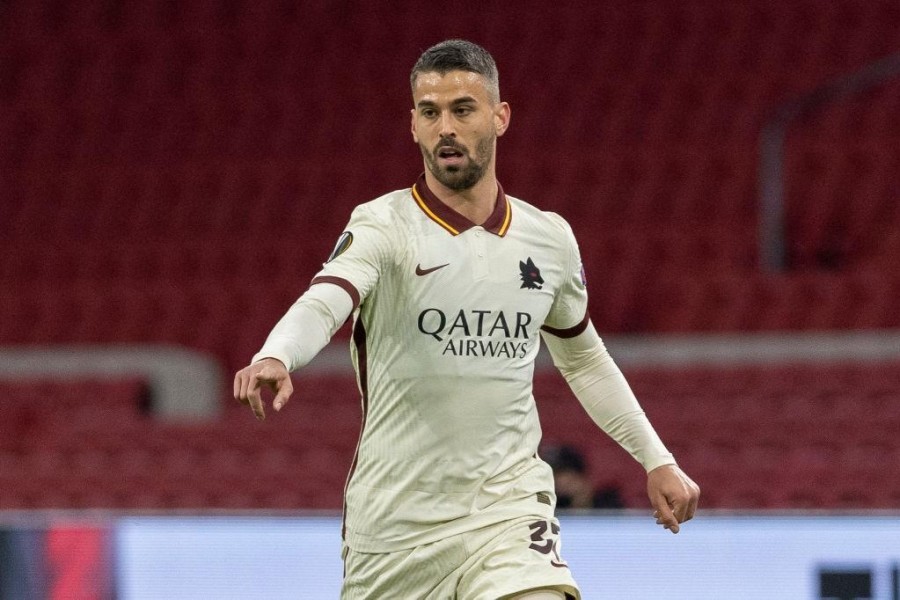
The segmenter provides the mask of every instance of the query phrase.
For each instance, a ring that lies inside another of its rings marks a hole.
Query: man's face
[[[554,472],[555,491],[557,496],[557,507],[562,508],[591,508],[593,490],[590,481],[582,474],[574,470],[568,469],[562,469]]]
[[[433,72],[423,73],[418,76],[413,89],[412,134],[421,151],[428,169],[438,182],[451,190],[460,191],[472,188],[493,165],[496,138],[504,133],[509,123],[509,106],[505,103],[492,101],[482,75],[464,71],[451,71],[444,75]]]

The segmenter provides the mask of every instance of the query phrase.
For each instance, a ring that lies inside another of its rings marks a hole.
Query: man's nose
[[[440,129],[439,133],[441,137],[455,137],[455,128],[452,116],[449,112],[445,112],[441,114],[440,125]]]

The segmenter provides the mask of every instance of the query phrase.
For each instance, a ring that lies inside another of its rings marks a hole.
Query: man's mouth
[[[453,147],[447,146],[441,146],[436,153],[437,157],[443,162],[450,164],[457,164],[461,162],[465,156],[463,152]]]
[[[462,156],[463,154],[461,151],[453,147],[443,146],[438,149],[438,156],[444,158],[448,158],[458,156]]]

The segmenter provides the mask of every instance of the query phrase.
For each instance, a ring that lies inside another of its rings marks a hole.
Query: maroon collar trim
[[[413,187],[412,192],[413,198],[420,208],[427,216],[453,235],[457,235],[477,225],[441,201],[428,187],[423,173]],[[481,226],[486,230],[502,238],[507,232],[511,222],[511,206],[504,193],[502,188],[498,182],[498,195],[494,211]]]

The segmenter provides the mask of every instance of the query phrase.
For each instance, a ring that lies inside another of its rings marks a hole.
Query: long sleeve
[[[652,426],[623,375],[608,352],[591,323],[583,332],[573,337],[563,338],[544,331],[542,335],[555,364],[586,411],[595,423],[639,462],[647,472],[665,464],[675,464],[674,457],[667,449]]]
[[[318,283],[311,286],[291,307],[273,328],[262,348],[253,358],[253,362],[266,358],[274,358],[280,360],[290,372],[307,364],[325,347],[339,327],[344,323],[354,309],[353,302],[350,296],[342,287],[329,283]]]

